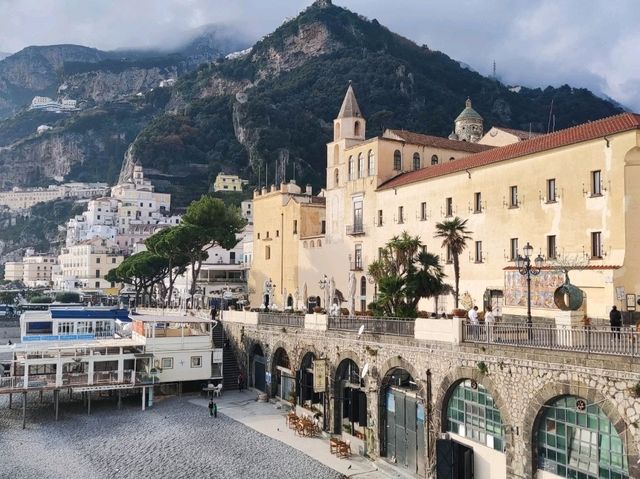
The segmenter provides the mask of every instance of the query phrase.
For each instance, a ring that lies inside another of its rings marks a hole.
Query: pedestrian
[[[469,310],[467,314],[468,316],[471,327],[472,338],[478,339],[479,327],[478,329],[479,324],[478,315],[478,307],[473,305],[473,308]]]
[[[620,338],[620,332],[622,324],[622,317],[620,312],[614,304],[611,311],[609,316],[610,320],[611,330],[613,331],[616,338],[618,341]]]
[[[490,341],[493,337],[495,321],[495,317],[492,311],[492,307],[491,305],[487,305],[485,312],[484,318],[487,331]]]
[[[208,406],[209,412],[211,418],[214,414],[214,404],[213,399],[210,399]]]
[[[213,405],[213,414],[214,418],[218,418],[217,417],[218,410],[217,403],[214,402]]]
[[[211,317],[211,320],[215,321],[217,316],[217,311],[215,306],[214,305],[211,309],[210,313]]]
[[[243,376],[241,371],[238,376],[238,387],[240,392],[242,391],[243,385]]]

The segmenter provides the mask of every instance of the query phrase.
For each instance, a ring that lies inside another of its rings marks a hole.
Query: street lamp
[[[374,289],[373,302],[377,302],[377,282],[373,276],[369,275],[367,275],[367,282],[374,285]]]
[[[324,291],[324,300],[325,308],[328,314],[329,309],[327,304],[328,302],[328,293],[330,281],[329,280],[325,274],[321,280],[319,281],[319,285],[320,289]]]
[[[531,257],[533,253],[533,248],[528,242],[523,249],[524,257],[518,254],[516,261],[516,265],[520,274],[527,277],[527,324],[529,328],[532,326],[531,305],[531,276],[537,276],[540,272],[544,262],[544,260],[540,254],[534,259],[534,263],[532,266]]]

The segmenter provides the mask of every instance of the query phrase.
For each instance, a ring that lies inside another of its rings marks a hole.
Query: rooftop
[[[409,143],[451,150],[473,153],[494,149],[494,146],[487,145],[483,145],[476,143],[454,140],[443,137],[434,136],[421,134],[403,130],[398,130],[388,129],[383,133],[383,138],[388,139],[395,139]]]
[[[540,136],[516,143],[485,151],[462,158],[458,160],[402,174],[395,177],[380,185],[379,190],[394,188],[436,177],[500,162],[587,141],[640,128],[640,115],[632,113],[623,113],[617,115]]]

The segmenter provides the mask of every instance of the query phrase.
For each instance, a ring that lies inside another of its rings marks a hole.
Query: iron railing
[[[279,313],[272,312],[268,313],[258,313],[258,324],[261,325],[289,326],[290,327],[304,327],[304,315],[298,315],[286,313]]]
[[[352,236],[365,234],[365,229],[363,224],[361,223],[354,223],[356,224],[346,226],[346,235]]]
[[[365,316],[328,316],[328,329],[339,331],[359,331],[362,326],[364,326],[363,333],[414,337],[415,331],[415,320],[403,318],[376,318]]]
[[[481,343],[533,348],[558,350],[624,356],[635,356],[640,355],[640,334],[634,330],[626,330],[614,331],[610,329],[598,328],[588,326],[579,328],[567,328],[552,326],[530,326],[526,324],[496,324],[492,325],[482,324],[474,325],[465,323],[463,327],[463,341],[471,343]]]

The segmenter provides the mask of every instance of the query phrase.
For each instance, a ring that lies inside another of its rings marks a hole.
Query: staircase
[[[213,340],[215,348],[223,348],[223,390],[238,390],[238,377],[240,370],[234,353],[231,346],[224,348],[225,336],[224,329],[221,322],[219,320],[213,331]]]

